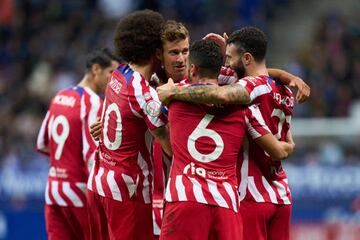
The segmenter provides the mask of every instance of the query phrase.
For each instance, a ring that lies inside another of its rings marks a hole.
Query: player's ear
[[[101,69],[100,65],[96,63],[92,65],[91,69],[91,73],[94,75],[96,75]]]
[[[190,75],[193,77],[197,75],[198,73],[198,67],[194,64],[190,64]]]
[[[246,66],[247,66],[253,61],[253,57],[249,52],[245,52],[242,57],[243,64]]]
[[[155,53],[157,58],[157,59],[162,60],[162,49],[157,48]]]

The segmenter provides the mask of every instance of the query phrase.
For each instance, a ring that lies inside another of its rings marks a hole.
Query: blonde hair
[[[171,42],[175,41],[184,40],[187,38],[189,38],[189,33],[185,26],[182,23],[174,21],[175,20],[168,20],[162,25],[160,37],[163,44],[167,41]]]

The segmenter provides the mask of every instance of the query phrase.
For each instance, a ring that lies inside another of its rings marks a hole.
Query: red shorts
[[[63,207],[56,205],[45,205],[45,212],[46,228],[49,240],[62,240],[67,239],[72,240],[81,239],[89,239],[89,228],[87,211],[87,207]]]
[[[125,202],[116,201],[110,198],[103,197],[91,191],[87,190],[87,197],[89,209],[89,218],[91,239],[97,240],[102,239],[102,240],[111,239],[122,239],[126,240],[130,239],[143,240],[149,240],[153,239],[152,212],[152,206],[139,201],[135,198]]]
[[[240,207],[240,212],[242,216],[243,222],[244,239],[271,240],[289,240],[290,231],[291,205],[279,205],[271,203],[261,203],[249,201],[242,201]]]
[[[227,240],[242,239],[242,224],[241,215],[229,209],[216,206],[207,205],[195,202],[166,202],[164,215],[160,238],[161,240],[165,240],[169,239],[173,240],[194,239],[201,240],[216,239]]]

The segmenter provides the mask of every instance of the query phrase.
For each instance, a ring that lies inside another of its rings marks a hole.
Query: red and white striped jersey
[[[139,73],[132,70],[129,65],[122,64],[113,72],[106,89],[102,118],[102,124],[103,128],[100,140],[99,148],[99,152],[96,156],[94,167],[90,173],[88,184],[88,189],[97,193],[102,196],[111,198],[118,201],[126,201],[135,196],[146,203],[151,203],[152,167],[152,157],[150,153],[152,141],[151,135],[147,130],[153,130],[166,124],[167,120],[161,111],[161,106],[156,92],[143,77]]]
[[[152,202],[153,210],[153,225],[154,235],[159,236],[162,223],[165,193],[165,187],[168,177],[170,167],[171,163],[171,158],[164,153],[160,144],[156,139],[154,139],[152,155],[154,160],[154,168],[153,191],[153,204]]]
[[[50,156],[50,167],[47,185],[45,194],[46,204],[51,204],[63,206],[71,206],[80,207],[84,206],[87,177],[89,172],[88,167],[93,164],[97,144],[90,135],[90,125],[96,122],[97,117],[100,117],[101,111],[102,101],[98,95],[89,88],[77,86],[60,91],[52,100],[50,106],[45,118],[42,123],[37,140],[37,150]]]
[[[191,104],[183,102],[172,102],[169,107],[169,124],[171,127],[170,136],[173,153],[173,159],[166,191],[166,201],[170,202],[183,201],[192,201],[231,209],[237,213],[239,205],[238,185],[236,165],[243,138],[247,129],[256,138],[258,134],[263,135],[270,133],[261,118],[260,112],[255,107],[242,109],[238,106],[227,106],[223,108],[213,108],[202,105]]]
[[[241,180],[239,189],[240,193],[240,199],[249,201],[266,202],[277,204],[291,204],[291,195],[286,174],[281,164],[281,161],[273,161],[253,140],[249,139],[249,141],[244,141],[242,154],[240,158],[241,171],[240,169]],[[282,84],[266,76],[260,76],[258,77],[248,77],[241,79],[238,83],[242,85],[249,91],[253,104],[257,105],[261,112],[266,124],[278,140],[286,141],[286,135],[289,130],[294,103],[294,99],[291,90]]]

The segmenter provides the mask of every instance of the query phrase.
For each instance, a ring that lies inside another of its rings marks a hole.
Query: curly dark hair
[[[233,44],[238,47],[237,48],[239,53],[249,52],[253,57],[254,57],[255,61],[260,62],[264,60],[267,50],[267,39],[265,33],[259,29],[255,27],[245,27],[233,32],[229,37],[227,41],[227,44]]]
[[[200,40],[194,42],[191,46],[189,52],[189,63],[196,65],[199,69],[199,73],[200,77],[204,77],[215,78],[219,75],[219,72],[223,64],[223,55],[220,48],[217,44],[212,41],[208,40]]]
[[[116,28],[114,42],[116,54],[122,57],[125,61],[140,64],[149,60],[156,50],[156,48],[161,48],[162,45],[160,37],[161,26],[165,21],[160,13],[149,10],[142,10],[140,11],[136,11],[127,15],[120,20]]]

